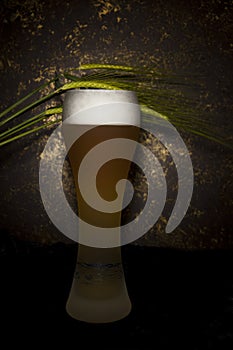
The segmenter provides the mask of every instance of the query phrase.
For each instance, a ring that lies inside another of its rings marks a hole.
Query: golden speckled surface
[[[152,1],[146,0],[118,1],[114,0],[72,1],[4,0],[0,12],[0,53],[1,109],[17,100],[46,79],[50,78],[64,69],[76,67],[81,63],[110,63],[152,66],[165,71],[189,77],[192,83],[182,88],[193,100],[193,106],[198,106],[206,121],[224,130],[226,138],[232,138],[232,83],[233,79],[232,59],[233,45],[232,38],[233,26],[232,13],[233,5],[232,1],[215,0],[180,1]],[[232,225],[233,204],[232,199],[232,172],[233,168],[232,151],[208,141],[179,130],[190,152],[194,168],[195,184],[191,205],[184,220],[174,233],[169,235],[164,233],[164,229],[176,189],[174,173],[170,165],[171,159],[160,149],[160,155],[171,191],[171,197],[160,220],[150,232],[136,244],[190,249],[225,248],[233,248]],[[40,157],[51,130],[51,128],[1,148],[0,158],[1,164],[0,172],[1,210],[0,217],[1,229],[23,239],[48,243],[68,240],[57,231],[49,221],[41,203],[38,185],[38,169]],[[69,167],[65,163],[64,184],[71,202],[74,198]],[[139,173],[134,179],[139,199],[145,197],[146,185]],[[141,135],[142,141],[157,153],[159,147],[156,141],[149,136]],[[47,102],[47,107],[63,100],[59,97],[55,100]]]

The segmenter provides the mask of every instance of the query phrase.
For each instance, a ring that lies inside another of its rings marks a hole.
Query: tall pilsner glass
[[[66,93],[63,112],[63,133],[66,143],[72,134],[74,141],[68,152],[74,178],[76,189],[79,218],[93,226],[106,228],[119,227],[120,232],[121,218],[121,211],[107,213],[92,207],[84,200],[78,179],[78,172],[81,164],[86,155],[97,145],[105,141],[120,138],[126,138],[137,141],[140,121],[140,111],[135,93],[131,91],[119,90],[84,90],[72,90]],[[129,298],[125,281],[121,255],[120,233],[119,232],[119,244],[111,247],[100,246],[79,244],[76,268],[72,285],[66,307],[68,314],[74,318],[85,322],[102,323],[115,321],[123,318],[128,315],[131,309],[131,303]],[[107,162],[101,167],[96,175],[96,188],[101,197],[110,203],[116,198],[116,183],[121,179],[127,179],[131,161],[122,158],[118,158]],[[90,182],[89,176],[95,169],[95,161],[88,165],[82,186],[89,188]],[[87,233],[84,226],[80,222],[79,227],[79,243]],[[123,202],[124,190],[122,188],[117,194]],[[96,160],[104,154],[102,149],[101,154],[97,155]],[[111,148],[111,142],[108,146],[108,153]],[[133,158],[135,147],[131,153]],[[77,139],[76,134],[81,136]]]

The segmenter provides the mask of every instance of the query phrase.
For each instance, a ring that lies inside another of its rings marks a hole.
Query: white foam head
[[[63,110],[63,123],[73,125],[100,125],[104,124],[111,125],[133,125],[140,126],[140,109],[136,95],[133,91],[119,90],[71,90],[66,93]]]

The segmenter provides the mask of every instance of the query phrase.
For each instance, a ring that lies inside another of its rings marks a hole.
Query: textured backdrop
[[[7,0],[1,2],[0,19],[0,75],[1,93],[0,97],[1,109],[9,105],[46,79],[50,78],[63,69],[76,67],[81,63],[108,63],[146,65],[191,78],[193,82],[186,92],[194,100],[192,108],[198,108],[206,120],[224,130],[226,139],[232,136],[232,91],[233,71],[232,62],[233,2],[220,0],[164,1],[135,0],[127,1],[106,0],[93,1],[25,0],[21,1]],[[167,236],[164,232],[165,215],[138,244],[180,248],[233,248],[232,227],[232,215],[233,211],[232,196],[232,151],[207,140],[192,136],[179,129],[191,154],[195,177],[194,193],[189,211],[181,224],[173,234]],[[1,148],[0,153],[0,184],[1,202],[0,225],[2,231],[25,240],[49,243],[66,240],[49,221],[41,202],[38,185],[38,169],[40,156],[51,130],[33,135]],[[69,192],[70,184],[68,168],[65,183]],[[153,139],[142,140],[153,146]]]

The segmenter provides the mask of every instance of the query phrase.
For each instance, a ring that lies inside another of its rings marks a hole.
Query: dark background
[[[178,75],[184,84],[188,78],[189,84],[177,86],[177,90],[190,97],[190,108],[198,110],[198,115],[209,124],[210,130],[217,130],[229,144],[232,140],[232,36],[232,1],[161,1],[48,1],[3,1],[0,14],[1,22],[0,80],[1,88],[0,104],[3,109],[49,78],[53,78],[60,71],[78,66],[82,63],[108,63],[142,65],[151,66],[168,74]],[[172,235],[165,235],[163,217],[148,234],[136,244],[187,249],[232,248],[233,244],[231,228],[232,222],[232,151],[225,147],[186,132],[182,128],[178,129],[190,152],[195,175],[194,191],[190,207],[182,222]],[[48,243],[67,241],[49,221],[41,202],[38,186],[38,172],[40,156],[51,130],[38,133],[1,148],[0,190],[3,209],[0,214],[1,228],[18,237],[30,241]],[[52,105],[50,100],[45,106]]]
[[[1,314],[3,335],[10,331],[17,335],[18,342],[23,344],[30,343],[29,333],[38,341],[45,342],[45,334],[55,344],[65,339],[67,344],[72,339],[80,348],[82,343],[109,348],[127,348],[131,349],[184,347],[188,349],[232,349],[233,337],[232,208],[232,150],[179,130],[191,154],[195,177],[194,193],[189,211],[180,226],[172,235],[165,235],[161,221],[142,239],[122,249],[129,292],[133,305],[133,310],[129,317],[112,325],[86,325],[70,319],[65,312],[65,306],[71,282],[76,256],[77,246],[61,235],[49,221],[41,203],[38,185],[38,170],[40,155],[51,131],[44,131],[1,148],[0,158],[1,162],[0,175],[1,211],[0,215],[1,235]],[[232,95],[233,1],[171,1],[112,1],[36,1],[9,1],[1,1],[0,20],[0,63],[1,109],[5,108],[43,81],[64,69],[75,67],[82,63],[107,63],[145,65],[190,78],[193,83],[185,91],[193,101],[192,108],[198,108],[203,118],[220,131],[227,140],[232,140]],[[7,336],[9,344],[15,338]]]

